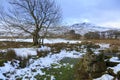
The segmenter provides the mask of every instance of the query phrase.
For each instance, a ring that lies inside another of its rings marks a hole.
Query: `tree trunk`
[[[44,38],[42,38],[41,45],[44,46]]]
[[[37,30],[35,30],[33,34],[33,44],[34,46],[38,46],[39,44],[39,31]]]

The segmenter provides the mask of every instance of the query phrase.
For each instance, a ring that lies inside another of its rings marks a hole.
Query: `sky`
[[[102,26],[109,27],[116,27],[120,28],[120,0],[57,0],[61,7],[63,16],[63,24],[70,25],[76,23],[87,22]]]
[[[62,20],[63,20],[62,23],[64,25],[71,25],[77,23],[87,22],[101,26],[110,27],[115,27],[120,28],[120,0],[57,0],[57,1],[61,8],[62,12],[62,17],[63,15]],[[8,0],[0,0],[1,4],[0,2],[0,5],[2,5],[6,6],[6,4]]]

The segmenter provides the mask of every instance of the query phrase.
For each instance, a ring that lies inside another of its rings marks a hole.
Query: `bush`
[[[112,53],[116,53],[120,51],[119,50],[118,46],[114,46],[110,48],[112,52]]]
[[[5,52],[0,52],[0,59],[4,59],[4,56]]]
[[[108,74],[115,77],[116,75],[113,71],[113,69],[108,68],[107,73],[108,71]]]
[[[120,80],[120,71],[118,71],[117,74],[117,79]]]
[[[46,55],[50,52],[48,51],[41,51],[37,50],[37,56],[39,57],[43,57],[48,56]]]
[[[120,56],[116,54],[119,53],[119,48],[117,46],[113,46],[109,48],[104,50],[104,52],[103,50],[104,55],[109,56]]]
[[[75,65],[74,70],[75,68],[75,75],[74,73],[75,79],[76,80],[85,80],[89,79],[89,75],[88,72],[85,71],[85,66],[81,65],[83,64],[83,59],[84,58],[80,59],[79,63]]]
[[[80,61],[75,67],[76,68],[75,73],[76,80],[92,80],[92,78],[96,78],[102,76],[106,70],[107,68],[106,63],[104,61],[104,55],[103,54],[95,55],[91,49],[87,48],[87,52]]]
[[[99,48],[100,48],[100,46],[93,43],[94,42],[89,42],[85,41],[80,43],[82,44],[80,45],[84,45],[85,47],[83,48],[96,48],[94,49]]]
[[[17,58],[17,56],[14,50],[10,49],[8,50],[7,51],[5,57],[5,59],[12,61],[10,60],[15,59]]]
[[[20,66],[18,67],[25,68],[27,66],[28,62],[28,60],[26,59],[22,60],[21,60],[19,64]]]
[[[120,63],[116,62],[111,62],[107,60],[106,62],[106,66],[109,67],[113,67],[118,65]]]
[[[23,58],[25,59],[19,58],[19,62],[20,60],[19,66],[20,68],[24,68],[29,65],[29,60],[31,56],[28,56],[28,58]]]
[[[32,56],[28,56],[28,58],[26,58],[18,57],[13,49],[8,49],[5,56],[5,59],[9,61],[13,61],[15,60],[13,59],[18,60],[20,61],[19,66],[19,67],[23,68],[27,66],[28,64],[29,58]],[[12,62],[11,63],[12,65]]]
[[[99,39],[100,38],[100,34],[97,32],[89,32],[85,34],[84,35],[85,39]]]
[[[113,46],[108,49],[110,53],[115,53],[119,52],[118,46]]]
[[[59,53],[61,50],[66,48],[67,46],[67,44],[65,43],[57,43],[53,44],[49,47],[51,47],[51,52],[54,53]]]
[[[4,66],[4,63],[8,61],[6,59],[2,59],[1,61],[0,59],[0,66]]]

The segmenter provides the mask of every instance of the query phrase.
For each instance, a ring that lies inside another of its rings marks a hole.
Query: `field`
[[[119,53],[120,49],[120,44],[119,40],[75,40],[55,39],[46,39],[45,41],[45,45],[39,48],[33,47],[31,41],[31,39],[25,40],[24,39],[20,40],[16,39],[15,41],[6,40],[1,39],[0,42],[0,73],[0,79],[2,79],[7,80],[5,79],[14,80],[82,80],[75,76],[79,74],[76,72],[80,66],[79,64],[83,64],[85,62],[81,63],[80,62],[80,61],[88,52],[87,48],[91,48],[93,52],[95,55],[100,53],[100,51],[104,51],[104,53],[107,58],[104,59],[105,60],[107,59],[106,66],[107,64],[107,69],[105,73],[98,77],[93,78],[91,79],[98,80],[109,80],[118,79],[119,77],[118,72],[120,71],[119,66],[119,61],[120,63],[119,57],[115,56]],[[112,69],[114,74],[115,75],[111,74],[111,73],[108,69]],[[111,47],[111,45],[117,46],[118,49]],[[100,74],[102,73],[100,72],[99,72]],[[86,79],[81,79],[84,80]]]

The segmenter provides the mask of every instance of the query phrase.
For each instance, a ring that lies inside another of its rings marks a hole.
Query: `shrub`
[[[6,59],[2,59],[1,61],[0,59],[0,66],[4,66],[4,63],[8,61]]]
[[[117,74],[117,79],[120,80],[120,71],[118,71]]]
[[[99,48],[100,48],[100,46],[93,43],[94,42],[89,42],[85,41],[80,43],[82,44],[80,45],[84,45],[85,47],[83,48],[96,48],[94,49]]]
[[[106,70],[107,68],[106,63],[104,61],[104,55],[103,54],[95,55],[91,49],[89,48],[87,48],[87,52],[80,61],[77,65],[76,68],[75,72],[76,80],[92,80],[92,78],[96,78],[102,76]]]
[[[100,61],[104,61],[105,57],[103,53],[100,53],[98,56],[97,60]]]
[[[85,34],[84,35],[85,39],[99,39],[100,38],[100,34],[97,32],[89,32]]]
[[[5,57],[6,59],[11,61],[12,59],[16,59],[17,57],[17,56],[14,50],[10,49],[8,50],[7,51]]]
[[[88,72],[85,71],[85,66],[81,65],[83,64],[83,59],[84,58],[80,59],[79,63],[75,65],[74,70],[75,68],[75,75],[74,73],[75,79],[76,80],[86,80],[90,77],[89,76]]]
[[[27,66],[29,63],[28,62],[30,57],[31,59],[31,56],[26,57],[28,58],[18,57],[13,49],[8,49],[5,56],[5,59],[11,61],[14,61],[14,59],[17,60],[21,61],[19,63],[19,67],[23,68]],[[13,62],[10,63],[12,64]]]
[[[5,52],[4,54],[4,52],[0,52],[0,59],[3,59],[4,57]]]
[[[20,68],[24,68],[29,65],[29,56],[28,58],[20,59],[19,58],[20,61],[19,66]]]
[[[65,43],[57,43],[53,44],[49,47],[51,47],[51,52],[54,53],[59,53],[61,50],[66,48],[67,46],[67,44]]]
[[[116,65],[120,63],[116,62],[111,62],[107,60],[106,62],[106,66],[111,67],[118,66]]]
[[[107,56],[117,56],[117,53],[119,53],[119,48],[117,46],[113,46],[109,48],[104,50],[103,53]],[[118,56],[119,56],[119,55],[118,54]]]
[[[109,68],[107,70],[108,74],[115,77],[116,75],[113,71],[113,69]]]
[[[102,52],[107,53],[111,53],[111,50],[110,49],[106,49]]]
[[[37,50],[37,56],[39,57],[43,57],[48,56],[46,55],[50,52],[48,51],[41,51]]]
[[[120,51],[119,50],[118,46],[114,46],[110,48],[112,52],[112,53],[116,53]]]

